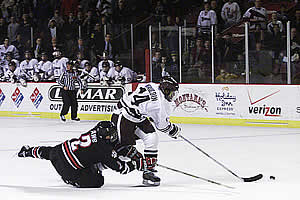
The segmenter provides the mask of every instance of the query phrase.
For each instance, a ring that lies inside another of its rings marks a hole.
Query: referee
[[[75,82],[79,82],[78,83],[80,87],[81,93],[83,93],[83,85],[79,77],[79,76],[78,72],[73,69],[74,62],[70,60],[69,60],[66,65],[66,71],[62,73],[58,81],[58,83],[63,89],[61,93],[62,95],[63,102],[63,106],[60,114],[60,118],[64,123],[66,120],[65,116],[69,111],[70,106],[71,108],[71,119],[75,121],[80,121],[80,120],[77,116],[78,102],[77,102],[75,86]]]

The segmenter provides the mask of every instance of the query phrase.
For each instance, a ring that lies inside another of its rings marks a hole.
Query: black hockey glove
[[[142,158],[143,158],[143,156],[134,146],[130,145],[126,146],[124,146],[118,149],[117,151],[118,155],[119,155],[130,158],[130,159],[135,160]]]
[[[172,124],[172,128],[168,134],[169,134],[169,136],[175,139],[176,139],[180,136],[181,130],[182,129],[175,124]]]
[[[119,170],[117,170],[121,173],[119,174],[127,174],[134,170],[135,168],[136,170],[136,164],[133,162],[132,161],[128,162],[123,161],[119,160],[120,161],[117,161],[119,165]]]

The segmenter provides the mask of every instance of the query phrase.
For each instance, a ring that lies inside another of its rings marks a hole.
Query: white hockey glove
[[[182,129],[175,124],[172,124],[172,128],[168,134],[169,136],[175,139],[176,139],[180,136],[181,130]]]

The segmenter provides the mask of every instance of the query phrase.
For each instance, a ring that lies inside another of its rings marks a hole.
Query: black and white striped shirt
[[[58,84],[63,87],[67,87],[69,91],[70,90],[75,90],[75,83],[76,81],[79,85],[80,89],[83,89],[83,85],[78,73],[73,71],[74,72],[66,71],[62,73],[58,81]]]

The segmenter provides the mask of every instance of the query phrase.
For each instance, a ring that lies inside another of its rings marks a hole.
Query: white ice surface
[[[104,171],[105,185],[99,189],[78,189],[64,184],[49,161],[29,158],[18,158],[16,154],[22,145],[54,145],[71,138],[79,135],[95,125],[96,121],[83,121],[79,123],[68,122],[64,124],[56,120],[25,118],[0,118],[0,199],[7,200],[15,199],[20,200],[72,199],[123,200],[153,200],[157,199],[170,200],[274,200],[300,200],[300,129],[217,126],[195,125],[182,124],[183,134],[202,149],[241,177],[248,177],[262,173],[265,177],[257,182],[245,183],[240,181],[183,140],[174,140],[160,133],[159,158],[159,163],[167,166],[234,187],[236,189],[230,189],[213,184],[168,170],[157,167],[162,181],[160,187],[134,187],[141,185],[141,172],[136,172],[126,175],[121,175],[110,170]],[[276,176],[276,181],[270,181],[269,176]],[[142,144],[138,143],[138,149],[143,150]]]

